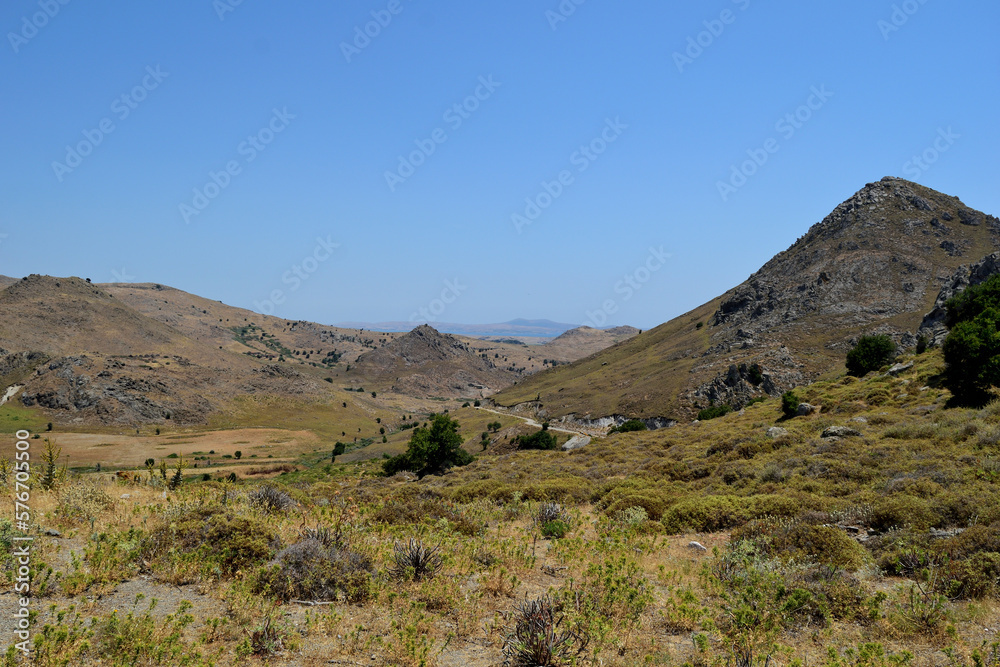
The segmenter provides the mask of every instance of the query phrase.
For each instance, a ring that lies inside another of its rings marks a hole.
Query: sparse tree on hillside
[[[429,474],[438,474],[452,467],[466,465],[472,461],[472,456],[462,449],[462,439],[458,432],[459,423],[444,414],[432,415],[430,427],[417,427],[411,436],[406,453],[386,460],[383,465],[384,471],[390,475],[400,471],[407,470],[414,472],[421,476]]]
[[[850,375],[861,377],[890,363],[895,356],[896,345],[889,336],[883,335],[862,336],[854,347],[848,354],[846,360],[847,369]]]
[[[947,312],[946,323],[951,329],[942,347],[946,364],[945,384],[959,400],[966,402],[984,402],[991,387],[1000,386],[1000,275],[995,275],[983,283],[968,288],[946,303]]]

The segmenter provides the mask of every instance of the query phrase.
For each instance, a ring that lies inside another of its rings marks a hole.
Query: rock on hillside
[[[428,325],[422,325],[378,349],[362,354],[348,376],[359,375],[377,387],[420,397],[446,397],[451,398],[488,396],[511,384],[522,376],[523,369],[498,367],[488,355],[478,355],[465,343],[448,334],[443,334]]]
[[[901,179],[886,178],[862,188],[786,250],[774,257],[742,284],[693,311],[587,359],[534,376],[494,398],[506,406],[540,397],[545,409],[554,416],[574,414],[691,417],[697,409],[712,402],[740,407],[755,396],[777,393],[843,365],[845,354],[860,334],[887,333],[904,345],[912,344],[923,315],[932,309],[939,292],[965,258],[980,258],[1000,247],[1000,220],[965,206],[959,199]]]

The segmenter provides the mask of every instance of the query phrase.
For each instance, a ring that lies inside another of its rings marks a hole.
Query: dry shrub
[[[231,510],[220,506],[205,506],[190,510],[178,516],[170,523],[165,522],[153,529],[143,545],[147,560],[169,561],[180,560],[192,563],[203,574],[230,576],[241,570],[263,563],[271,557],[278,543],[276,535],[269,524],[253,517],[235,515]]]
[[[298,468],[291,464],[279,464],[275,465],[256,467],[247,470],[245,474],[248,476],[255,476],[268,474],[296,472]]]
[[[371,575],[374,570],[371,559],[354,551],[331,544],[325,544],[318,539],[307,538],[282,550],[264,571],[258,574],[255,587],[258,592],[270,594],[282,601],[297,599],[316,601],[345,600],[351,602],[358,602],[368,598],[371,591]]]
[[[440,498],[417,498],[410,496],[405,496],[387,501],[371,515],[372,521],[393,525],[425,523],[425,521],[436,522],[444,519],[448,521],[456,531],[464,535],[471,536],[478,534],[482,526],[468,518],[450,503]]]
[[[262,486],[248,493],[247,497],[249,505],[268,514],[282,512],[292,507],[296,503],[290,495],[271,486]]]
[[[93,518],[114,505],[114,499],[96,485],[89,483],[81,483],[64,487],[59,492],[56,513],[60,518],[72,521],[81,521]]]

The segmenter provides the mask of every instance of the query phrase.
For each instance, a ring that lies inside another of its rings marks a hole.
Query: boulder
[[[788,430],[784,428],[778,427],[770,427],[766,433],[767,436],[773,439],[779,438],[788,435]]]
[[[808,403],[800,403],[797,409],[797,416],[807,416],[811,415],[816,411],[816,407]]]
[[[703,552],[707,552],[707,548],[699,542],[695,541],[691,541],[687,546],[689,548],[696,551]]]
[[[591,437],[580,435],[576,435],[571,438],[561,447],[562,451],[570,451],[581,448],[587,445],[591,442]]]
[[[892,376],[896,376],[914,367],[914,362],[904,363],[898,363],[889,368],[886,374]]]
[[[844,437],[860,436],[862,434],[855,429],[844,426],[831,426],[822,431],[821,438]]]

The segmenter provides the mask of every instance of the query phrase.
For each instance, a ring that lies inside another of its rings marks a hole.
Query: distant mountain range
[[[580,325],[555,322],[547,319],[523,319],[519,318],[502,323],[477,325],[433,322],[429,323],[439,332],[469,336],[509,336],[554,338]],[[342,328],[363,329],[371,331],[388,332],[407,332],[426,322],[391,321],[374,323],[358,322],[345,322],[334,325]]]

